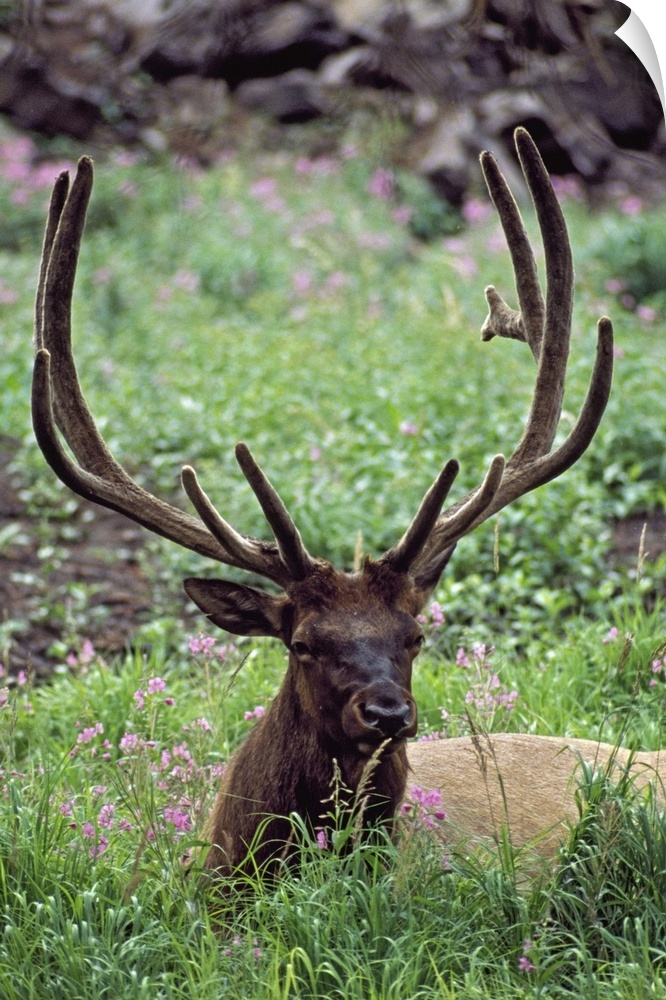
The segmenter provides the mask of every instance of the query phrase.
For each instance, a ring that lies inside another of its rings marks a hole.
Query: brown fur
[[[439,789],[447,818],[442,832],[447,842],[473,844],[493,841],[501,836],[502,827],[506,828],[513,846],[547,858],[552,857],[579,816],[576,793],[582,777],[582,761],[607,772],[612,780],[617,780],[626,766],[638,790],[652,782],[659,801],[666,804],[666,751],[636,752],[597,741],[508,733],[411,743],[406,751],[411,771],[409,782],[427,789]]]

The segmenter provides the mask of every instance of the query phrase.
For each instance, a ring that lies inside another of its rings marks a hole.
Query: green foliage
[[[439,197],[429,183],[411,172],[401,171],[397,177],[397,186],[401,202],[409,211],[409,229],[417,239],[428,241],[456,233],[461,227],[461,216],[450,204]]]
[[[607,215],[600,225],[592,251],[603,267],[606,277],[615,285],[620,285],[615,290],[624,295],[629,295],[639,302],[654,298],[662,309],[666,304],[663,263],[666,252],[666,238],[661,210],[642,210],[638,199],[630,198],[630,214]]]

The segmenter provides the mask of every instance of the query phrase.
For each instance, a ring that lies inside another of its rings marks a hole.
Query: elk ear
[[[195,578],[187,578],[184,582],[185,591],[190,598],[209,618],[214,624],[233,634],[239,635],[268,636],[282,638],[286,623],[286,612],[290,603],[287,595],[272,595],[244,585],[219,580]]]
[[[418,570],[414,575],[414,583],[417,590],[422,597],[423,603],[427,600],[434,590],[456,547],[455,544],[445,550]]]

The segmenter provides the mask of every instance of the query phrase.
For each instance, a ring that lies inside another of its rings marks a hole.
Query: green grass
[[[78,662],[67,666],[63,650],[49,686],[11,685],[0,710],[0,998],[378,998],[501,998],[581,996],[610,1000],[665,996],[664,817],[624,784],[613,790],[589,775],[581,795],[590,802],[555,874],[528,880],[505,843],[484,855],[442,855],[417,829],[406,829],[405,848],[359,846],[349,857],[304,844],[300,868],[272,887],[256,885],[243,905],[221,915],[228,932],[216,937],[198,879],[185,874],[180,856],[197,846],[220,766],[251,728],[244,715],[271,700],[284,670],[284,650],[274,642],[239,640],[222,661],[192,655],[175,616],[182,577],[211,567],[159,540],[150,544],[164,589],[173,599],[138,636],[126,657],[107,664],[85,647],[86,589],[69,597]],[[428,192],[404,182],[391,201],[367,193],[378,160],[376,136],[356,137],[357,156],[306,163],[291,153],[229,157],[206,173],[156,161],[99,163],[75,300],[76,352],[87,397],[112,448],[143,484],[180,504],[179,467],[190,461],[221,511],[242,532],[266,534],[257,505],[232,458],[235,441],[246,440],[284,496],[311,551],[350,566],[359,531],[366,551],[377,554],[396,540],[440,466],[454,454],[462,464],[458,496],[478,482],[491,456],[515,444],[527,411],[534,376],[528,350],[514,342],[479,343],[484,284],[492,282],[510,299],[513,279],[492,215],[466,226],[430,205]],[[563,431],[586,392],[597,316],[613,315],[620,352],[611,404],[589,453],[558,481],[523,499],[462,543],[436,595],[447,617],[444,626],[433,621],[414,681],[423,731],[466,732],[469,711],[483,728],[596,738],[650,750],[663,746],[664,671],[652,668],[665,655],[664,559],[623,567],[610,560],[612,518],[664,508],[664,322],[621,307],[605,289],[606,278],[622,278],[622,239],[609,241],[607,261],[599,238],[639,224],[614,210],[595,217],[576,201],[566,202],[577,267],[577,299]],[[31,315],[45,197],[37,175],[25,192],[6,176],[1,191],[2,433],[21,441],[12,474],[43,535],[45,559],[66,559],[73,499],[52,478],[32,439],[28,413]],[[404,207],[442,233],[427,243],[415,241]],[[63,594],[44,594],[44,615],[62,615]],[[3,145],[0,166],[21,161],[21,147]],[[507,709],[488,682],[495,672],[513,707]],[[3,624],[3,644],[10,643],[21,622]],[[474,659],[477,642],[496,649]],[[661,309],[659,292],[640,301]],[[663,209],[653,210],[654,226],[663,228]],[[455,662],[461,646],[472,665]]]

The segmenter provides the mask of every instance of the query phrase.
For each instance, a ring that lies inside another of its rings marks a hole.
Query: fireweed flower
[[[400,432],[406,436],[413,436],[417,435],[419,430],[418,425],[410,421],[402,421],[399,427]]]
[[[189,832],[192,828],[192,824],[188,814],[179,808],[166,807],[163,813],[165,821],[173,825],[177,834]]]
[[[118,745],[119,749],[125,753],[135,753],[140,751],[145,748],[146,742],[136,734],[126,732],[120,740]]]
[[[656,658],[652,661],[651,668],[653,675],[659,675],[666,676],[666,655],[662,659]],[[653,676],[649,683],[649,687],[654,687],[658,684],[657,677]]]
[[[485,643],[476,643],[473,648],[471,657],[462,647],[458,649],[456,663],[465,669],[474,670],[476,680],[471,685],[465,697],[466,704],[474,707],[478,712],[491,717],[498,708],[508,712],[513,711],[518,694],[516,690],[510,690],[502,685],[498,674],[489,660],[495,650],[494,646],[487,647]]]
[[[389,200],[393,195],[395,191],[395,179],[393,173],[389,170],[385,168],[378,168],[374,173],[370,179],[367,186],[367,192],[381,200]]]
[[[105,828],[109,828],[113,825],[115,809],[115,805],[109,803],[102,806],[98,816],[98,826]]]
[[[523,953],[518,960],[518,967],[521,972],[528,973],[534,972],[536,967],[528,956],[533,947],[533,944],[531,940],[526,938],[523,943]]]
[[[408,791],[409,800],[402,805],[401,810],[403,814],[412,818],[418,827],[429,830],[434,829],[437,823],[443,822],[446,818],[446,813],[442,806],[441,792],[437,789],[426,790],[418,786],[412,786]]]
[[[636,315],[646,323],[654,323],[658,319],[659,315],[656,309],[646,305],[639,305],[635,308]]]
[[[103,724],[98,722],[94,726],[85,728],[78,734],[76,742],[80,745],[84,745],[93,741],[97,735],[103,734],[104,730]]]
[[[462,213],[463,217],[467,222],[472,223],[482,221],[492,214],[493,210],[491,203],[472,198],[465,201],[462,207]]]

